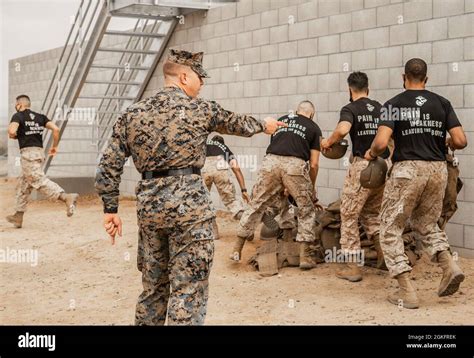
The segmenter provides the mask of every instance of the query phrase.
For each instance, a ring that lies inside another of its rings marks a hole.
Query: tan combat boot
[[[233,247],[232,252],[230,255],[230,259],[237,262],[240,261],[242,254],[242,250],[244,246],[246,241],[247,241],[246,238],[240,237],[238,236],[236,241],[235,242]]]
[[[21,228],[22,226],[24,212],[15,212],[15,214],[7,216],[6,219],[7,221],[11,223],[17,228]]]
[[[59,198],[61,201],[65,202],[67,209],[67,216],[70,217],[74,214],[76,207],[77,200],[79,196],[78,194],[74,193],[70,194],[62,193],[61,194]]]
[[[338,278],[347,280],[351,282],[358,282],[362,280],[362,273],[360,268],[357,263],[346,263],[342,269],[337,271],[336,275]]]
[[[303,270],[308,270],[313,268],[316,267],[317,263],[313,257],[312,255],[312,251],[310,247],[310,243],[308,242],[300,242],[300,259],[299,268]]]
[[[454,261],[449,251],[442,251],[437,253],[438,262],[443,271],[443,275],[441,281],[438,291],[438,296],[442,297],[445,296],[451,295],[458,291],[461,282],[464,280],[465,276],[461,270]]]
[[[373,238],[374,244],[374,248],[377,253],[377,261],[376,268],[380,269],[387,270],[385,263],[383,251],[381,247],[380,242],[379,234],[376,234]]]
[[[411,309],[415,309],[419,307],[419,301],[415,290],[410,281],[409,274],[408,272],[405,272],[396,276],[399,285],[399,289],[393,293],[388,296],[388,301],[393,304],[397,305],[401,304],[404,308]]]

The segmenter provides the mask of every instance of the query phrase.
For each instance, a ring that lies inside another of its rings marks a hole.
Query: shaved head
[[[308,100],[307,100],[300,102],[298,106],[297,111],[298,114],[302,114],[308,117],[308,118],[312,118],[315,112],[315,108],[313,104],[313,103]]]
[[[164,64],[163,69],[163,71],[165,78],[177,78],[182,73],[188,73],[191,69],[187,66],[182,65],[169,61],[168,61]]]
[[[163,66],[163,70],[165,82],[165,86],[173,86],[181,88],[187,95],[193,98],[197,97],[199,93],[200,89],[204,83],[202,79],[199,74],[195,72],[192,68],[188,66],[175,63],[170,61],[166,61]]]

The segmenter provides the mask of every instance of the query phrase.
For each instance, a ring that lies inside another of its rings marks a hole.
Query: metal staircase
[[[60,149],[56,157],[47,157],[44,170],[54,177],[93,177],[98,159],[110,136],[113,125],[118,115],[128,106],[141,98],[179,20],[186,14],[235,1],[180,0],[81,0],[79,7],[42,105],[42,113],[53,119],[60,128]],[[51,132],[45,131],[45,149],[46,155],[52,144]]]

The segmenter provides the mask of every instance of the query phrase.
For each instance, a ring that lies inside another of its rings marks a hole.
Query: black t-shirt
[[[206,157],[223,156],[227,162],[229,162],[233,159],[235,159],[235,157],[231,150],[226,145],[221,143],[217,141],[207,140],[206,145]]]
[[[346,121],[352,124],[350,131],[350,136],[352,144],[352,152],[353,156],[364,157],[365,153],[369,149],[376,134],[379,122],[380,112],[382,105],[378,102],[365,97],[350,103],[341,109],[339,122]],[[390,153],[388,149],[380,156],[384,158],[388,158]]]
[[[280,127],[271,137],[271,141],[265,153],[286,156],[292,156],[300,158],[306,161],[310,160],[310,150],[314,149],[320,151],[320,140],[322,133],[318,125],[309,118],[299,115],[285,115],[278,120],[288,124],[288,127]]]
[[[50,121],[47,117],[41,114],[32,111],[28,109],[24,110],[25,111],[15,113],[11,119],[11,123],[15,122],[19,124],[17,135],[18,140],[20,149],[28,147],[43,147],[43,140],[42,136],[46,125],[46,123]]]
[[[393,136],[395,145],[395,149],[393,157],[393,162],[408,160],[439,161],[445,161],[446,145],[446,131],[461,125],[450,102],[446,99],[434,93],[427,90],[407,90],[386,102],[382,109],[380,125],[387,126],[393,129]]]

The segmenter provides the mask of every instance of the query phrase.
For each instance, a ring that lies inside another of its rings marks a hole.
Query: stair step
[[[122,100],[135,100],[135,97],[114,96],[110,96],[98,95],[96,96],[79,96],[78,99],[110,99],[115,100],[113,99]]]
[[[92,80],[88,80],[84,83],[89,84],[107,84],[124,85],[137,86],[141,85],[141,82],[137,82],[129,81],[131,82],[123,81],[110,81]]]
[[[145,37],[156,38],[161,38],[167,36],[164,34],[152,33],[140,32],[120,31],[118,31],[110,30],[105,32],[105,36],[106,35],[128,36]]]
[[[122,48],[99,48],[96,50],[103,52],[113,52],[126,53],[145,54],[150,55],[154,54],[158,54],[158,52],[156,51],[145,50],[141,50]]]
[[[91,67],[93,68],[112,69],[125,69],[125,65],[106,65],[92,64]],[[140,66],[128,66],[126,67],[132,70],[142,70],[146,71],[150,70],[150,67]]]

